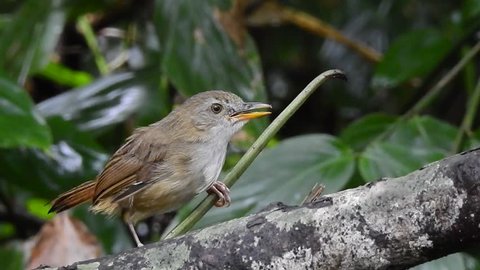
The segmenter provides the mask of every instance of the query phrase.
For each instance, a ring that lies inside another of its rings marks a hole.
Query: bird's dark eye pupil
[[[216,103],[212,105],[211,108],[212,112],[214,112],[216,114],[220,113],[222,111],[223,107],[223,106],[217,103]]]

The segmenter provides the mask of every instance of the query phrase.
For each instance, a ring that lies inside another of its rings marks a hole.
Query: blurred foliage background
[[[187,96],[210,89],[224,89],[237,93],[245,99],[270,102],[274,107],[273,119],[310,80],[326,69],[339,68],[346,72],[350,82],[329,82],[320,89],[285,126],[232,189],[233,205],[225,209],[212,209],[196,228],[252,213],[277,200],[291,205],[300,203],[315,183],[325,184],[327,193],[357,186],[379,178],[404,175],[430,162],[479,145],[480,57],[480,0],[446,1],[383,0],[377,1],[286,0],[282,1],[238,0],[234,1],[142,0],[2,0],[0,7],[0,259],[3,269],[21,269],[29,262],[31,251],[25,241],[37,235],[42,225],[51,218],[46,204],[59,193],[96,176],[109,156],[135,128],[159,120]],[[86,205],[71,212],[97,237],[105,253],[114,253],[133,245],[126,230],[119,220],[88,214]],[[201,197],[174,214],[153,217],[137,226],[144,241],[157,241],[166,228],[184,218]],[[228,171],[268,123],[260,121],[249,125],[232,143],[224,170]],[[454,269],[479,269],[479,257],[472,252],[453,255],[424,265],[420,269],[438,269],[439,265]]]

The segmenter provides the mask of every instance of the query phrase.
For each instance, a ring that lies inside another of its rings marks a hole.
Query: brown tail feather
[[[92,199],[95,189],[95,181],[88,181],[66,192],[61,194],[55,199],[51,203],[52,206],[48,213],[54,212],[58,213],[62,211],[66,210]]]

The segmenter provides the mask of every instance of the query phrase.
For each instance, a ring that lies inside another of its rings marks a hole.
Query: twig
[[[480,41],[479,41],[450,71],[440,80],[434,86],[427,94],[408,111],[405,113],[405,117],[408,118],[418,113],[426,107],[436,98],[443,88],[457,76],[460,72],[474,57],[474,56],[480,52]]]
[[[316,183],[313,187],[311,191],[309,193],[304,199],[301,204],[302,205],[315,202],[321,195],[325,188],[325,186],[321,184]]]
[[[367,60],[374,63],[378,63],[382,59],[382,54],[374,49],[360,42],[350,39],[332,26],[316,17],[304,12],[279,4],[275,1],[267,1],[259,8],[262,12],[262,8],[266,13],[275,13],[276,18],[284,22],[292,23],[300,28],[319,36],[331,39],[339,43],[344,45],[360,55]]]
[[[88,46],[93,54],[97,67],[101,75],[107,75],[109,72],[109,68],[107,63],[105,59],[102,55],[92,28],[86,16],[83,16],[78,19],[77,26],[84,37]]]
[[[429,90],[427,94],[420,99],[413,107],[404,114],[393,124],[384,132],[377,137],[375,141],[381,140],[390,135],[398,126],[400,124],[422,111],[425,108],[432,103],[433,100],[440,94],[444,87],[454,79],[460,72],[480,51],[480,40],[450,71]]]
[[[466,134],[470,134],[471,130],[478,108],[480,100],[480,79],[479,79],[472,95],[468,104],[467,110],[464,116],[463,120],[456,137],[452,149],[452,153],[456,153],[460,151]]]
[[[300,107],[313,92],[328,79],[335,78],[346,80],[345,74],[339,70],[328,70],[318,76],[305,87],[305,88],[280,114],[265,130],[242,157],[236,165],[227,175],[224,180],[225,184],[230,187],[236,182],[241,175],[248,167],[268,142],[278,131],[285,123]],[[171,238],[177,236],[186,232],[193,227],[195,223],[199,221],[213,205],[216,199],[214,195],[209,195],[194,209],[190,215],[165,236],[165,239]]]

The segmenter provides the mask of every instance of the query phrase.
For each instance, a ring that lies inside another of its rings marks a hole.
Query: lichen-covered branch
[[[480,244],[480,150],[473,150],[429,165],[408,175],[393,179],[384,179],[356,188],[321,197],[317,202],[299,207],[277,204],[262,212],[189,233],[181,237],[171,239],[140,248],[128,250],[123,253],[86,262],[79,262],[67,268],[99,269],[388,269],[402,269]]]

